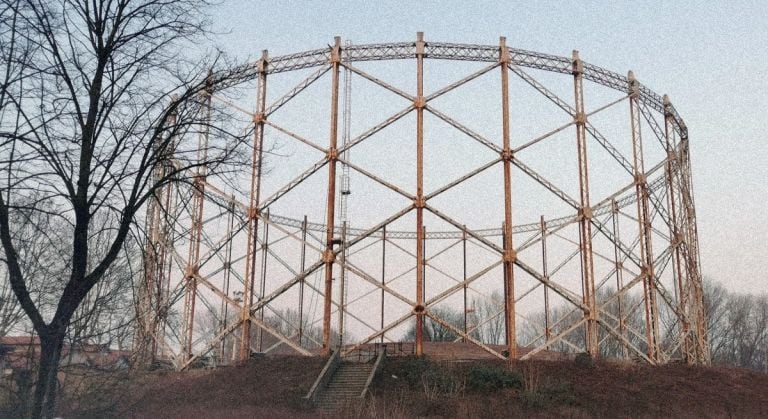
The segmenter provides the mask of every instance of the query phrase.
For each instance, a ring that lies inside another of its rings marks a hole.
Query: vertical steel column
[[[331,107],[330,123],[329,146],[327,159],[329,168],[328,181],[326,225],[326,246],[323,256],[325,271],[323,326],[323,353],[326,355],[330,354],[332,290],[333,286],[333,267],[335,259],[335,255],[333,250],[335,227],[336,172],[336,165],[338,157],[337,145],[338,125],[339,81],[339,68],[341,57],[341,37],[334,37],[334,45],[331,49],[330,60],[332,68]]]
[[[165,340],[168,324],[167,320],[170,301],[170,283],[171,273],[174,268],[174,264],[172,254],[175,253],[174,245],[174,232],[173,223],[176,220],[177,186],[172,183],[166,186],[165,204],[166,210],[164,216],[162,236],[163,243],[160,261],[161,278],[157,290],[157,294],[159,323],[157,327],[157,344],[159,347],[159,356],[168,360],[168,347]],[[172,140],[169,155],[173,154],[175,150],[175,144]],[[176,119],[174,114],[174,125]]]
[[[427,274],[426,276],[427,260],[427,252],[426,248],[427,238],[426,240],[427,233],[426,226],[422,226],[422,250],[423,248],[422,255],[422,286],[424,298],[426,301],[426,295],[427,291],[426,284]]]
[[[162,190],[156,190],[147,206],[146,222],[147,240],[145,251],[143,279],[138,290],[137,323],[137,329],[134,336],[133,353],[139,363],[149,365],[154,359],[156,353],[155,328],[156,318],[158,314],[155,309],[154,297],[157,281],[157,270],[159,255],[159,245],[157,235],[159,220],[156,214],[159,210]]]
[[[251,327],[250,314],[253,301],[253,291],[255,280],[257,239],[258,235],[259,202],[260,197],[262,166],[265,111],[266,107],[266,82],[268,59],[268,52],[264,50],[258,65],[259,76],[257,90],[257,111],[254,116],[254,138],[252,160],[252,175],[249,199],[248,220],[248,235],[244,281],[243,304],[240,314],[241,328],[239,355],[239,361],[244,362],[250,358],[250,347]]]
[[[644,288],[646,319],[646,336],[648,347],[648,356],[654,362],[659,361],[658,309],[656,299],[656,288],[653,261],[651,226],[651,222],[649,210],[649,200],[647,188],[647,181],[644,171],[643,150],[640,121],[639,100],[639,85],[632,71],[628,75],[630,98],[630,110],[632,133],[634,179],[637,198],[637,214],[639,233],[639,243],[641,251],[641,260],[642,264],[641,273],[644,279]]]
[[[583,64],[577,51],[574,50],[572,56],[572,71],[574,78],[575,113],[574,117],[576,126],[579,173],[580,208],[579,215],[580,249],[581,256],[582,272],[583,301],[589,311],[584,314],[587,318],[586,333],[586,349],[590,356],[595,357],[599,356],[599,348],[596,299],[595,294],[591,222],[592,214],[592,209],[590,205],[586,127],[586,115],[584,109],[583,86]]]
[[[508,77],[510,58],[505,37],[500,37],[499,54],[499,60],[501,72],[502,127],[503,149],[502,153],[504,181],[504,201],[503,256],[505,301],[506,343],[508,347],[508,360],[517,359],[517,354],[515,311],[514,266],[516,258],[512,234],[512,216],[511,163],[514,157],[510,145],[509,102],[509,75]]]
[[[612,232],[614,239],[613,243],[614,247],[614,257],[617,291],[618,292],[624,287],[623,278],[623,264],[621,260],[619,245],[620,238],[619,211],[618,205],[613,198],[611,202],[612,213],[611,217],[612,221]],[[624,294],[619,294],[617,300],[617,305],[618,329],[620,336],[625,337],[625,329],[623,307]],[[625,359],[628,358],[628,347],[622,342],[623,355]]]
[[[146,227],[147,231],[147,244],[145,252],[144,275],[142,286],[139,291],[139,312],[137,317],[139,327],[135,347],[142,362],[151,361],[156,351],[156,345],[154,341],[153,325],[156,314],[154,308],[153,298],[157,283],[158,264],[160,256],[160,241],[159,234],[160,214],[163,189],[158,189],[153,192],[153,197],[147,205]],[[155,168],[155,180],[162,176],[162,168]]]
[[[542,276],[549,281],[549,276],[547,258],[547,240],[546,242],[547,232],[546,223],[543,215],[541,215],[540,220],[541,247],[542,255]],[[544,283],[544,301],[545,323],[545,341],[548,343],[551,337],[550,322],[549,287]]]
[[[384,330],[385,312],[385,291],[383,287],[386,285],[385,279],[386,277],[386,243],[387,239],[386,228],[386,224],[382,228],[382,255],[381,278],[381,282],[382,286],[381,293],[381,307],[380,312],[381,316],[380,321],[380,330]],[[385,337],[383,332],[381,338],[381,344],[383,344]]]
[[[341,243],[342,248],[341,255],[341,259],[339,291],[339,307],[338,316],[339,338],[338,347],[342,349],[344,340],[344,329],[346,294],[346,261],[347,257],[346,240],[346,236],[347,222],[342,220]]]
[[[302,275],[299,281],[299,325],[298,330],[299,342],[299,346],[303,346],[304,320],[303,312],[304,306],[304,291],[306,278],[303,276],[306,268],[306,251],[307,229],[307,216],[305,215],[302,222],[301,229],[301,242],[300,271]]]
[[[670,214],[670,245],[674,250],[672,255],[673,271],[673,276],[676,283],[679,304],[678,311],[681,315],[681,333],[682,337],[681,350],[685,362],[690,363],[695,362],[695,354],[691,353],[692,346],[690,340],[690,328],[687,305],[687,288],[682,270],[680,248],[682,240],[679,230],[678,222],[675,183],[675,174],[679,172],[677,155],[675,151],[673,140],[674,128],[674,121],[671,110],[671,105],[668,95],[663,95],[665,130],[665,146],[667,153],[666,178],[667,182],[667,195]]]
[[[423,32],[418,32],[416,43],[417,77],[417,93],[414,105],[417,113],[417,126],[416,165],[417,177],[416,182],[417,190],[415,202],[416,213],[416,305],[413,310],[416,315],[416,346],[415,351],[417,356],[421,356],[423,351],[424,294],[423,283],[424,276],[423,267],[423,257],[424,253],[423,244],[423,211],[425,204],[423,189],[423,112],[425,105],[425,100],[423,94],[423,62],[425,51],[425,45]]]
[[[165,259],[168,244],[167,235],[167,214],[163,217],[163,205],[166,211],[170,210],[167,204],[172,193],[171,184],[155,189],[152,198],[148,201],[146,217],[147,244],[145,250],[146,256],[144,262],[144,275],[138,294],[138,311],[137,315],[138,325],[134,339],[133,350],[138,362],[143,365],[149,365],[156,359],[159,339],[159,323],[162,318],[162,313]],[[159,141],[154,144],[154,151],[159,162],[153,171],[153,183],[159,182],[165,177],[167,163],[173,151],[173,139],[169,137],[164,151]],[[174,111],[165,122],[169,127],[174,127],[176,123],[176,112]]]
[[[224,276],[224,294],[229,296],[230,284],[232,268],[232,248],[234,240],[232,236],[234,228],[235,198],[233,194],[228,206],[227,229],[226,236],[228,239],[225,249]],[[220,327],[220,332],[226,330],[228,323],[228,302],[222,299]],[[219,354],[219,359],[224,362],[226,355],[226,338],[222,338],[220,343]]]
[[[503,345],[508,346],[509,341],[509,337],[506,332],[509,328],[509,318],[510,308],[508,304],[506,304],[506,300],[508,285],[506,280],[508,268],[506,264],[502,264],[502,274],[503,294],[505,299],[504,312],[504,329],[505,331]],[[507,240],[506,235],[502,234],[502,249],[507,249]],[[503,233],[506,229],[505,226],[506,224],[502,222],[501,230]]]
[[[711,363],[711,355],[709,350],[706,321],[704,312],[703,291],[699,253],[698,238],[693,190],[690,158],[689,141],[686,129],[684,125],[680,127],[681,133],[679,159],[680,157],[681,183],[680,187],[681,197],[681,205],[684,209],[685,222],[683,223],[684,237],[686,244],[686,264],[687,276],[692,293],[690,307],[696,311],[692,316],[696,324],[696,344],[697,358],[700,363],[707,364]]]
[[[191,218],[190,238],[187,265],[185,271],[185,292],[183,320],[181,361],[185,362],[192,356],[193,336],[195,317],[195,306],[197,294],[197,282],[196,278],[199,273],[200,255],[200,247],[202,236],[204,200],[206,173],[206,166],[208,139],[210,128],[212,89],[212,76],[209,74],[204,95],[206,113],[203,131],[199,137],[197,155],[199,165],[197,169],[193,183],[194,188]]]
[[[269,224],[266,222],[269,218],[269,208],[262,216],[263,232],[263,236],[261,248],[261,254],[262,258],[261,263],[259,301],[263,299],[266,293],[266,284],[267,266],[269,246]],[[258,352],[263,352],[263,328],[258,328],[258,339],[257,344]],[[262,324],[264,323],[264,308],[263,304],[259,310],[259,318]]]
[[[466,336],[468,329],[468,324],[467,319],[468,315],[467,310],[467,293],[468,287],[466,282],[467,280],[467,241],[466,224],[462,231],[462,254],[463,276],[463,320],[463,331]],[[467,342],[466,337],[462,337],[462,342]]]

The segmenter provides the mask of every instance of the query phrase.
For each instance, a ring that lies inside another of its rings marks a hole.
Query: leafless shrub
[[[534,362],[530,361],[523,362],[521,367],[521,371],[523,378],[523,387],[524,391],[535,392],[539,391],[541,382],[541,369],[540,365]]]

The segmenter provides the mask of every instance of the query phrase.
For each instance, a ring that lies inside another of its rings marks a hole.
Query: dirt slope
[[[403,377],[412,366],[410,362],[388,363],[373,391],[376,399],[385,400],[392,412],[407,412],[406,416],[481,417],[604,417],[608,418],[627,417],[751,417],[768,418],[768,375],[743,370],[718,367],[707,368],[671,365],[657,367],[624,363],[580,363],[576,361],[532,361],[514,363],[513,370],[521,380],[520,385],[473,388],[468,378],[482,361],[455,366],[437,364],[452,372],[447,375],[449,384],[453,377],[464,378],[464,390],[451,395],[450,385],[441,386],[449,391],[429,393],[430,380],[411,380]],[[440,387],[447,379],[439,374],[431,382],[431,388]],[[489,363],[503,370],[503,363]]]
[[[345,411],[325,416],[340,417],[553,417],[768,417],[768,375],[743,370],[720,367],[703,368],[674,365],[655,367],[625,363],[583,362],[576,360],[516,362],[509,373],[501,362],[486,360],[451,362],[443,360],[423,361],[404,358],[388,360],[371,390],[373,395],[363,406],[348,406]],[[155,372],[134,376],[113,393],[114,403],[109,412],[102,411],[99,416],[115,416],[129,418],[321,417],[323,415],[301,401],[325,362],[322,358],[276,356],[253,360],[246,366],[182,372]],[[76,411],[61,411],[63,417],[81,417]]]
[[[224,367],[213,370],[196,370],[185,372],[174,372],[152,373],[132,380],[123,400],[119,402],[115,412],[119,417],[134,418],[209,418],[284,417],[314,417],[313,411],[302,403],[302,398],[307,392],[324,364],[325,360],[318,357],[278,356],[254,360],[242,367]]]

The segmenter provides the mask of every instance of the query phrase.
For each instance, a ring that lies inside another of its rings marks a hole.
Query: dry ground
[[[422,361],[408,358],[390,358],[372,387],[372,397],[362,406],[349,405],[344,410],[325,417],[551,417],[768,417],[768,375],[745,370],[721,367],[692,367],[681,365],[654,367],[627,363],[601,362],[594,363],[577,360],[542,360],[514,363],[511,372],[506,371],[503,363],[489,360],[454,362],[443,359]],[[108,386],[101,390],[103,408],[86,410],[62,399],[60,412],[63,417],[181,418],[310,417],[324,416],[302,400],[324,363],[324,359],[287,356],[276,356],[253,360],[244,366],[182,372],[157,372],[134,374],[115,386]]]

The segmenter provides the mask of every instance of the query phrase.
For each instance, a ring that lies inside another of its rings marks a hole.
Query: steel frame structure
[[[262,332],[303,355],[311,355],[305,323],[305,292],[322,298],[322,341],[318,343],[326,354],[337,344],[332,341],[332,315],[338,313],[342,335],[344,317],[354,318],[371,330],[366,337],[343,348],[347,353],[364,344],[385,340],[385,333],[416,317],[415,352],[423,354],[422,324],[427,317],[453,331],[461,340],[473,343],[500,359],[526,359],[559,343],[597,357],[606,339],[613,339],[623,347],[623,355],[656,364],[678,358],[693,364],[709,364],[687,128],[666,95],[660,96],[638,82],[631,71],[626,77],[582,61],[576,50],[569,58],[510,48],[503,37],[497,46],[426,42],[421,32],[415,42],[343,46],[338,36],[330,47],[271,58],[265,50],[259,62],[241,69],[258,83],[255,113],[234,106],[253,120],[252,168],[247,202],[233,197],[208,181],[204,167],[197,169],[193,186],[172,185],[160,190],[148,209],[145,275],[139,291],[139,324],[135,346],[144,359],[169,358],[182,370],[213,349],[224,354],[225,336],[237,337],[236,360],[247,360],[253,351],[268,351],[276,347],[262,348]],[[424,188],[424,117],[427,112],[496,154],[496,158],[429,193]],[[348,151],[412,112],[416,117],[415,191],[406,191],[347,159]],[[432,199],[479,174],[502,165],[504,201],[498,212],[503,221],[501,228],[471,229],[431,204]],[[500,146],[434,107],[433,100],[481,76],[499,72],[502,136]],[[408,199],[410,204],[369,228],[353,228],[337,220],[337,170],[340,165]],[[406,100],[407,106],[351,139],[346,129],[343,145],[339,146],[340,73],[345,70]],[[513,148],[510,140],[509,77],[518,77],[572,118],[570,122]],[[504,309],[505,351],[476,338],[467,322],[467,290],[477,278],[498,267],[503,267]],[[303,137],[270,120],[270,116],[327,73],[331,79],[328,145]],[[267,127],[323,153],[323,158],[266,198],[261,193],[264,132]],[[580,195],[574,198],[521,160],[517,153],[566,129],[574,129]],[[526,175],[574,210],[572,215],[526,224],[513,223],[512,167]],[[315,222],[272,214],[269,207],[308,178],[328,167],[325,222]],[[438,269],[424,250],[431,240],[441,240],[463,249],[463,273],[442,272],[455,283],[427,299],[424,288],[426,269]],[[588,145],[602,147],[627,174],[627,184],[605,199],[591,203]],[[381,293],[381,319],[376,325],[347,309],[343,281],[348,271]],[[424,60],[469,61],[487,63],[482,69],[429,94],[424,94]],[[626,157],[589,121],[595,114],[625,104],[632,133],[632,156]],[[543,289],[545,320],[544,331],[522,351],[518,351],[517,320],[526,317],[516,310],[516,303],[537,289]],[[416,94],[408,93],[362,70],[355,63],[384,60],[416,60]],[[263,317],[275,299],[294,287],[299,287],[299,322],[288,335],[269,326]],[[411,295],[404,295],[390,286],[385,273],[388,247],[412,254],[416,280]],[[197,305],[217,306],[222,320],[215,337],[205,345],[194,339]],[[275,75],[304,69],[317,69],[283,96],[267,103],[267,80]],[[573,101],[560,97],[528,73],[528,68],[573,76]],[[548,242],[569,226],[579,227],[574,252],[558,262],[548,257]],[[621,92],[621,98],[587,112],[584,100],[585,80]],[[431,309],[454,294],[464,294],[464,327],[449,323]],[[381,275],[367,272],[349,259],[353,252],[379,244],[381,248]],[[648,126],[667,157],[649,167],[645,161],[641,125]],[[580,294],[560,284],[557,275],[564,264],[575,257],[580,262]],[[267,258],[291,270],[293,277],[268,293],[265,289]],[[467,269],[467,242],[495,256],[495,262],[469,276]],[[302,262],[294,268],[274,249],[276,241],[293,241]],[[577,317],[550,318],[550,299],[553,294],[570,304]],[[401,301],[411,308],[389,323],[385,322],[385,296]],[[423,218],[427,212],[455,227],[452,231],[426,231]],[[212,219],[226,218],[226,232],[215,242],[205,230]],[[396,231],[388,225],[414,211],[417,219],[412,231]],[[521,250],[539,248],[542,256],[541,269],[519,257]],[[613,268],[607,276],[595,278],[595,257],[611,262]],[[659,320],[661,303],[672,313],[671,325],[662,337]],[[620,219],[629,219],[637,236],[628,242],[620,232]],[[521,290],[515,279],[519,272],[537,279],[537,286]],[[623,307],[625,296],[642,287],[640,305]],[[612,243],[610,256],[594,249],[593,243],[597,236]],[[636,310],[642,310],[645,321],[640,330],[625,321]],[[245,231],[245,255],[233,256],[233,242]],[[598,298],[597,291],[614,278],[616,289],[609,296]],[[170,321],[171,307],[183,299],[180,321]],[[228,103],[218,92],[209,91],[203,100]],[[306,279],[322,271],[323,286],[315,287]],[[567,337],[580,329],[584,334],[583,344],[575,344]],[[202,208],[207,204],[218,208],[216,215],[206,219]],[[673,289],[660,280],[662,273],[672,271]],[[338,297],[333,296],[335,274],[343,279]],[[181,208],[188,208],[187,225],[175,217]],[[224,276],[224,286],[209,280],[213,274]],[[200,272],[204,265],[217,265],[206,276]],[[399,243],[414,240],[415,253]],[[187,243],[187,257],[180,255],[179,243]],[[237,321],[227,321],[230,312],[238,312]],[[200,133],[201,151],[209,134]],[[606,307],[618,303],[618,316]],[[210,294],[218,300],[218,306],[209,303]],[[260,336],[254,348],[252,334]],[[244,263],[242,273],[233,267]],[[197,292],[203,286],[209,297]]]

